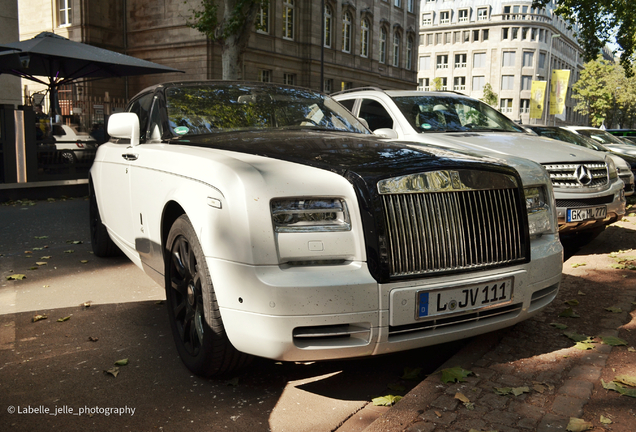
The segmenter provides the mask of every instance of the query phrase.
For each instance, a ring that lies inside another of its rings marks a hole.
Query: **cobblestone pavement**
[[[366,428],[365,432],[404,431],[408,432],[549,431],[585,430],[630,432],[636,430],[636,399],[603,387],[620,375],[636,376],[636,326],[636,271],[632,269],[636,262],[636,217],[631,209],[632,215],[611,226],[596,239],[564,262],[564,275],[559,294],[553,303],[538,315],[511,328],[477,337],[439,369],[458,367],[471,372],[463,382],[443,383],[439,372],[431,375],[411,391],[405,397]],[[572,339],[565,336],[566,331],[593,337],[586,350],[578,349]],[[628,344],[624,346],[610,346],[608,336],[619,337]],[[517,389],[517,394],[500,395],[495,389]],[[579,317],[559,316],[569,308]],[[568,325],[568,329],[557,329],[556,324]],[[577,422],[585,425],[578,429],[574,426]]]

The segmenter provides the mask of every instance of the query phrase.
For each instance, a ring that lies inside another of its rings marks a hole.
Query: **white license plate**
[[[582,221],[593,219],[601,219],[606,217],[607,213],[607,206],[601,206],[597,207],[586,208],[576,209],[567,209],[567,222],[571,222]]]
[[[418,291],[417,296],[417,312],[416,317],[421,318],[480,309],[511,302],[513,297],[512,286],[512,278],[505,279],[455,288],[436,291]]]

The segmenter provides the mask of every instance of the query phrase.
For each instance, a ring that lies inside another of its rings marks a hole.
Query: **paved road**
[[[144,430],[189,431],[193,430],[351,432],[363,429],[384,411],[368,403],[373,397],[400,392],[386,387],[397,383],[407,391],[418,383],[401,379],[405,367],[423,368],[422,374],[432,371],[455,351],[437,347],[383,357],[345,361],[301,364],[256,360],[248,370],[231,380],[210,380],[193,376],[181,363],[174,347],[163,302],[164,291],[124,257],[105,260],[91,255],[88,228],[88,200],[38,201],[34,205],[0,206],[0,431],[37,430]],[[128,359],[128,364],[120,367],[117,377],[103,373],[121,359]],[[48,319],[32,322],[35,315],[46,315]],[[18,274],[27,276],[22,280],[6,280]]]

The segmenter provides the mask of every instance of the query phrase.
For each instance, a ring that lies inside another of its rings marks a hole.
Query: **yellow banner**
[[[532,80],[531,90],[530,113],[530,119],[541,119],[543,116],[544,104],[546,85],[547,85],[546,81],[536,81]]]
[[[553,70],[551,80],[550,107],[549,115],[562,114],[564,110],[570,74],[570,70]]]

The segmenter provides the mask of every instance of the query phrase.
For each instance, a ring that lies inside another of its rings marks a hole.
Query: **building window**
[[[522,40],[526,40],[528,36],[528,28],[524,27],[523,29],[522,27],[522,34],[521,38]]]
[[[72,18],[72,12],[70,2],[70,0],[58,0],[59,10],[59,26],[67,26],[71,24]]]
[[[530,111],[530,99],[521,99],[520,102],[520,114],[528,114]]]
[[[539,69],[545,69],[546,57],[545,53],[540,53],[539,56]]]
[[[448,80],[446,77],[442,77],[440,78],[441,84],[441,89],[439,90],[448,90]]]
[[[488,8],[478,8],[477,11],[477,19],[478,21],[487,20],[488,18]]]
[[[433,23],[433,14],[431,13],[426,13],[422,15],[422,26],[431,26]]]
[[[429,78],[420,78],[418,82],[418,91],[428,91],[430,90],[429,83]]]
[[[351,82],[341,82],[341,91],[348,90],[352,89],[353,87],[353,83]]]
[[[467,54],[463,53],[465,54],[456,54],[455,57],[455,68],[466,68],[467,64]]]
[[[448,67],[448,55],[437,55],[436,68],[439,69],[447,69]]]
[[[415,0],[407,0],[407,11],[411,13],[414,13],[415,7],[414,8],[415,2]]]
[[[379,59],[380,63],[386,63],[386,52],[387,36],[387,32],[385,27],[380,28],[379,49]]]
[[[368,57],[369,53],[369,22],[367,19],[363,19],[361,26],[361,57]]]
[[[469,21],[469,10],[467,9],[462,9],[458,11],[458,22],[460,23],[464,23]]]
[[[532,67],[533,65],[534,53],[532,52],[523,52],[523,67]]]
[[[440,24],[450,24],[450,11],[443,11],[441,12],[440,13]]]
[[[296,76],[295,74],[285,73],[283,75],[283,83],[286,85],[296,85]]]
[[[453,90],[458,91],[462,91],[466,90],[466,77],[455,77],[454,79],[454,83]]]
[[[538,33],[536,28],[532,28],[531,31],[531,39],[532,41],[536,41]]]
[[[261,4],[256,20],[256,27],[258,32],[262,33],[269,34],[269,0]]]
[[[294,10],[295,12],[294,4],[294,0],[284,0],[283,7],[283,23],[284,27],[283,30],[283,38],[294,40]]]
[[[405,67],[407,70],[411,70],[412,68],[413,50],[413,46],[414,42],[413,37],[409,36],[407,39],[406,52],[406,63]]]
[[[331,79],[325,79],[323,83],[324,92],[327,93],[331,93],[333,90],[333,80]]]
[[[351,15],[348,11],[343,14],[342,43],[342,51],[347,53],[351,53],[351,34],[352,22]]]
[[[483,91],[483,89],[485,85],[485,76],[473,76],[472,81],[472,90],[475,91]]]
[[[489,40],[489,29],[483,29],[482,32],[482,41],[486,41]]]
[[[429,56],[423,56],[419,58],[419,70],[430,70],[431,68],[431,57]]]
[[[515,66],[515,51],[504,51],[503,54],[503,61],[502,66],[505,67],[510,67]]]
[[[517,27],[513,27],[511,30],[511,36],[512,40],[514,40],[518,39],[519,35],[519,28]]]
[[[433,40],[434,35],[431,33],[427,34],[426,33],[425,42],[426,40],[426,45],[433,45],[434,39]]]
[[[398,7],[402,7],[402,1],[400,0],[394,0],[394,6]]]
[[[260,82],[264,82],[268,83],[273,81],[271,79],[272,71],[270,70],[260,70],[259,73],[259,80]]]
[[[466,42],[470,42],[470,31],[466,30],[467,31],[463,31],[463,41]]]
[[[479,40],[479,35],[480,31],[478,30],[473,30],[473,40],[474,42],[478,42]]]
[[[473,56],[473,68],[481,68],[486,67],[486,53],[474,53]]]
[[[514,75],[502,75],[501,88],[501,90],[513,90],[514,88]]]
[[[399,56],[401,39],[400,35],[396,32],[394,35],[393,42],[393,66],[395,67],[399,66]]]
[[[513,100],[511,99],[501,99],[500,102],[500,111],[503,113],[512,113],[512,108]]]
[[[451,37],[452,33],[451,32],[448,32],[444,33],[444,43],[449,44],[451,43]]]
[[[331,48],[332,32],[332,10],[330,5],[325,5],[324,12],[324,48]]]
[[[532,76],[524,75],[521,78],[521,90],[531,90],[532,80]]]

